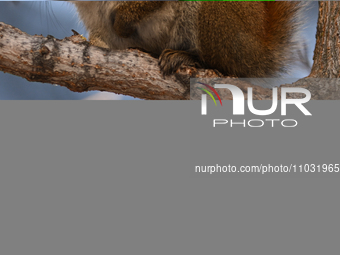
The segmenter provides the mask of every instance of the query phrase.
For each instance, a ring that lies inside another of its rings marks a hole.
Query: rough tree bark
[[[30,81],[37,81],[65,86],[73,91],[79,92],[92,90],[107,91],[147,99],[161,99],[186,100],[190,98],[189,83],[190,78],[221,78],[221,76],[212,70],[198,70],[194,68],[183,68],[174,75],[167,77],[163,77],[160,72],[156,60],[147,54],[137,50],[115,51],[110,51],[100,48],[91,45],[78,35],[59,40],[52,37],[31,36],[9,25],[0,22],[0,70],[6,72],[23,77]],[[339,54],[340,50],[340,2],[320,2],[319,17],[317,31],[317,42],[314,57],[314,63],[312,71],[309,77],[300,80],[292,84],[286,84],[281,86],[293,86],[304,87],[311,91],[313,99],[340,99],[340,79],[328,79],[332,78],[340,78]],[[253,99],[271,99],[272,90],[242,82],[238,82],[238,86],[246,93],[247,87],[253,87]],[[232,99],[231,94],[227,93],[221,96],[225,99]],[[302,95],[290,95],[297,98]],[[320,80],[315,78],[329,78]]]
[[[22,77],[30,81],[34,81],[61,85],[66,87],[72,91],[81,92],[93,90],[113,92],[145,99],[174,100],[186,100],[190,98],[190,78],[214,78],[221,77],[212,70],[198,70],[194,68],[184,68],[178,71],[174,76],[163,77],[159,69],[157,60],[145,53],[137,50],[111,51],[106,49],[93,46],[80,35],[76,35],[60,40],[51,36],[45,37],[36,35],[32,36],[14,27],[0,22],[0,70]],[[253,86],[254,90],[254,99],[270,98],[271,91],[258,86]],[[251,84],[240,82],[239,86],[245,91]],[[232,98],[228,92],[224,98]]]
[[[340,100],[340,22],[340,1],[328,1],[326,2],[319,2],[319,14],[316,37],[316,44],[314,52],[314,63],[310,74],[308,77],[297,82],[292,85],[306,88],[312,93],[312,99],[327,100],[333,99]]]
[[[188,93],[186,87],[176,81],[176,77],[169,77],[165,80],[161,75],[156,60],[144,53],[136,50],[111,52],[105,49],[92,46],[79,35],[66,38],[63,40],[59,40],[52,37],[34,36],[29,35],[7,24],[0,23],[0,70],[25,78],[30,81],[35,81],[56,84],[64,86],[73,91],[79,92],[92,90],[96,90],[114,92],[149,99],[182,99],[186,97]]]
[[[340,78],[340,3],[337,1],[330,1],[326,2],[319,2],[319,15],[317,29],[316,40],[316,45],[314,53],[314,62],[311,73],[309,77],[320,78]]]

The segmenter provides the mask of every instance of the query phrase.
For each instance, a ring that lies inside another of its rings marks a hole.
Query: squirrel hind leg
[[[162,53],[159,58],[159,66],[163,75],[170,75],[174,73],[182,66],[186,66],[201,67],[201,66],[198,55],[185,51],[168,49],[164,49]]]

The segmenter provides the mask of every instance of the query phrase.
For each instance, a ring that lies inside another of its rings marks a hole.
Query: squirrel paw
[[[199,61],[198,60],[198,56],[188,52],[184,51],[168,49],[164,49],[162,53],[159,58],[159,62],[158,63],[160,68],[163,75],[170,75],[176,72],[182,65],[189,66],[200,67]]]

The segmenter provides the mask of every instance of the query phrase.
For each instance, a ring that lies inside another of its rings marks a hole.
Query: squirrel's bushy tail
[[[198,24],[198,41],[202,60],[208,67],[220,70],[227,75],[232,75],[240,77],[271,77],[280,72],[284,71],[286,66],[291,61],[294,49],[297,45],[297,38],[296,34],[300,24],[302,3],[292,1],[288,2],[202,2],[201,11]]]
[[[278,69],[277,71],[285,71],[285,66],[294,60],[294,50],[301,46],[299,42],[299,37],[297,33],[301,25],[302,21],[302,14],[301,9],[303,5],[301,2],[293,1],[283,1],[281,2],[265,2],[265,6],[267,15],[267,22],[266,37],[264,38],[264,42],[269,49],[273,55],[273,60]]]

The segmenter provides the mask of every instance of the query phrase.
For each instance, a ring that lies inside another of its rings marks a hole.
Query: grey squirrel
[[[286,65],[290,63],[296,42],[296,35],[299,24],[299,14],[303,5],[299,2],[199,2],[149,1],[96,1],[92,2],[82,1],[73,2],[77,8],[79,15],[89,32],[91,42],[95,45],[115,50],[131,48],[140,48],[159,58],[159,65],[162,72],[166,75],[174,73],[181,65],[196,66],[206,68],[215,69],[225,75],[241,77],[271,77],[279,72],[285,70]]]

